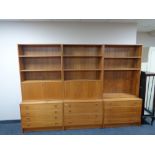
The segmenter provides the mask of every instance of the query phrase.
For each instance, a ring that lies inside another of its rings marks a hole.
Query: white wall
[[[60,22],[6,22],[2,21],[4,22],[0,22],[0,120],[7,120],[18,119],[20,118],[19,109],[19,104],[21,100],[20,86],[19,73],[18,63],[17,48],[17,44],[22,43],[28,44],[31,43],[74,43],[104,43],[127,44],[136,44],[136,24],[102,23],[94,23],[88,22],[90,23]]]
[[[154,64],[155,60],[154,62],[155,58],[155,48],[152,47],[155,47],[155,36],[153,36],[146,32],[138,32],[137,35],[137,44],[143,44],[144,46],[142,57],[143,57],[142,62],[142,70],[144,71],[148,71],[155,72],[155,62]],[[146,56],[149,59],[145,60]]]
[[[142,44],[146,47],[148,47],[155,46],[155,36],[151,36],[149,33],[145,32],[138,32],[137,35],[137,44]]]

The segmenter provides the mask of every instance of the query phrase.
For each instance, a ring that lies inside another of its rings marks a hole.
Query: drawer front
[[[119,100],[121,101],[117,100],[115,101],[104,101],[105,106],[106,108],[111,107],[116,107],[114,106],[119,107],[123,107],[121,106],[126,107],[134,107],[132,106],[139,107],[137,106],[141,107],[141,100]]]
[[[36,110],[45,111],[46,112],[48,110],[54,110],[58,109],[56,110],[60,109],[58,110],[62,109],[63,104],[61,103],[50,103],[40,104],[34,103],[36,104],[21,104],[21,109],[23,110],[27,110],[31,111]]]
[[[22,127],[25,128],[34,128],[49,127],[57,127],[62,126],[62,123],[58,122],[54,121],[56,122],[52,122],[48,120],[46,121],[42,121],[28,122],[24,122],[23,120],[22,125]]]
[[[100,114],[84,114],[82,115],[65,115],[64,118],[64,125],[67,126],[82,125],[102,125],[102,115]]]
[[[102,106],[102,102],[73,102],[75,103],[69,102],[70,103],[66,102],[64,104],[64,114],[75,114],[90,113],[98,113],[102,114],[103,109]]]
[[[104,102],[104,124],[120,124],[135,123],[139,123],[141,120],[141,101],[135,100],[137,101],[119,101],[107,102],[109,101]]]
[[[63,109],[62,104],[58,104],[55,108],[55,104],[51,103],[53,104],[21,104],[21,116],[22,124],[23,128],[43,127],[56,126],[62,126],[63,124]]]

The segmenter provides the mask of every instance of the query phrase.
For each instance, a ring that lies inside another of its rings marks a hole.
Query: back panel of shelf
[[[61,56],[61,46],[59,45],[19,45],[19,56]]]
[[[139,79],[140,71],[105,71],[104,74],[104,83],[103,81],[104,89],[104,93],[130,93],[128,94],[138,95],[137,92],[139,88]]]
[[[101,49],[101,45],[64,45],[64,56],[102,56]]]
[[[113,57],[117,58],[118,56],[118,58],[121,57],[127,57],[125,58],[130,57],[128,58],[133,57],[137,57],[137,58],[141,57],[141,53],[142,47],[141,45],[137,46],[139,45],[105,45],[104,57],[107,58],[105,57],[110,57],[114,58]]]

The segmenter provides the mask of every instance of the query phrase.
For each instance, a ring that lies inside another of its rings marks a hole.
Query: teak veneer
[[[60,44],[42,44],[44,45],[36,44],[22,44],[18,46],[20,74],[22,97],[22,102],[20,105],[21,115],[21,119],[23,131],[47,130],[51,129],[55,130],[87,128],[105,127],[129,125],[140,125],[141,121],[141,100],[138,96],[139,92],[140,70],[141,66],[141,59],[142,45],[106,45],[96,44],[92,45]]]

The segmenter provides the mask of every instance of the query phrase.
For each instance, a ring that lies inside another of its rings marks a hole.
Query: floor
[[[127,127],[111,128],[93,129],[87,129],[77,130],[73,130],[55,131],[47,131],[31,132],[27,132],[23,134],[26,135],[155,135],[155,122],[151,127],[151,125],[133,126]],[[14,123],[0,123],[0,135],[23,135],[21,128],[21,126],[20,122],[16,122]]]

